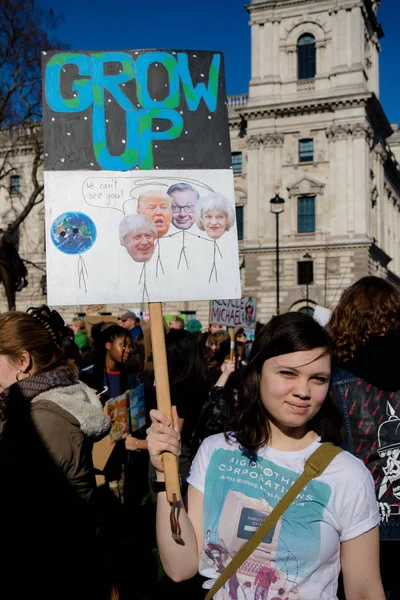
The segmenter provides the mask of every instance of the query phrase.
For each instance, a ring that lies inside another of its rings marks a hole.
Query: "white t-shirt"
[[[331,600],[337,598],[337,582],[340,569],[340,543],[356,537],[377,526],[380,520],[372,477],[362,462],[347,452],[342,452],[335,458],[322,475],[308,484],[257,549],[217,594],[215,600]],[[208,437],[202,444],[194,460],[188,480],[191,485],[204,494],[203,523],[203,547],[200,559],[200,574],[210,579],[203,587],[210,588],[224,568],[271,511],[303,471],[305,461],[318,447],[321,441],[317,440],[307,448],[297,452],[281,452],[266,446],[259,452],[256,460],[249,458],[235,441],[228,443],[223,434]]]

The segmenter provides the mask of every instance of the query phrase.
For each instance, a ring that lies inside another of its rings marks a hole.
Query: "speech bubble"
[[[82,185],[82,193],[86,204],[99,208],[114,209],[124,214],[124,204],[130,199],[124,187],[124,178],[110,177],[92,177],[85,180]]]
[[[161,177],[157,178],[153,176],[142,177],[138,178],[133,181],[133,187],[130,191],[131,198],[137,198],[138,195],[144,191],[143,188],[157,189],[166,192],[171,185],[175,183],[187,183],[192,185],[195,189],[200,187],[199,192],[201,196],[205,192],[214,192],[213,188],[203,182],[194,179],[176,176],[168,176],[162,175]]]

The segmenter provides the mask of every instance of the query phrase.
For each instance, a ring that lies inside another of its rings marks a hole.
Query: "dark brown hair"
[[[400,332],[400,290],[385,279],[373,276],[368,276],[362,278],[348,288],[343,292],[338,305],[334,310],[328,326],[329,331],[335,342],[335,355],[338,365],[350,361],[354,358],[358,347],[366,345],[372,336],[385,336],[389,331]]]
[[[333,346],[329,333],[311,317],[303,313],[291,312],[273,318],[259,333],[253,344],[248,364],[244,370],[238,393],[238,400],[233,416],[227,424],[226,432],[233,432],[233,436],[241,446],[253,453],[269,442],[270,436],[269,415],[262,402],[260,392],[260,380],[262,367],[265,361],[271,358],[285,354],[322,348],[332,359],[333,355]],[[327,397],[319,411],[308,424],[309,429],[321,436],[322,441],[341,442],[341,424],[340,415],[334,404],[329,390]],[[228,440],[230,434],[226,433]]]
[[[58,346],[54,340],[54,332],[51,332],[39,321],[35,317],[25,313],[24,312],[8,312],[0,315],[0,355],[4,355],[15,361],[20,357],[22,351],[26,351],[30,354],[34,362],[36,373],[47,371],[66,363],[63,350]]]
[[[208,363],[208,368],[219,368],[230,353],[230,337],[226,330],[220,330],[212,334],[208,334],[207,343],[209,348],[211,349],[211,346],[215,346],[215,350],[211,351]]]

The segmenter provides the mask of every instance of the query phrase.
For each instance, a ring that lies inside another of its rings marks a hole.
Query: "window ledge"
[[[311,79],[297,80],[297,87],[298,91],[303,91],[314,90],[315,88],[315,78]]]

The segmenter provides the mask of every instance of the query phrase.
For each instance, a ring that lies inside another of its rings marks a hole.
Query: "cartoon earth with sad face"
[[[68,212],[60,215],[53,221],[51,228],[51,238],[57,249],[65,253],[74,255],[83,253],[90,249],[95,242],[97,235],[96,227],[92,219],[83,213],[77,212]]]

